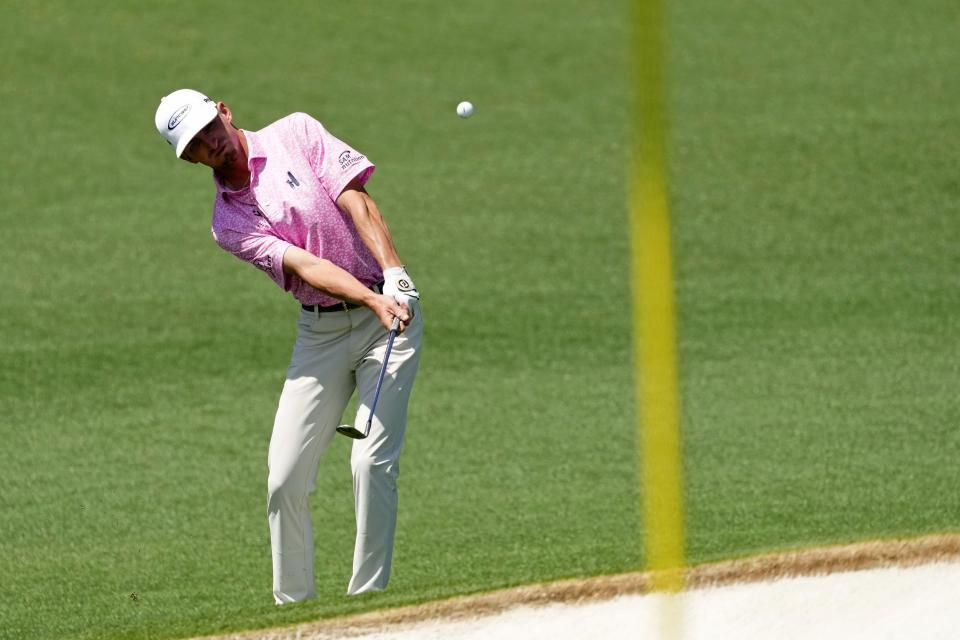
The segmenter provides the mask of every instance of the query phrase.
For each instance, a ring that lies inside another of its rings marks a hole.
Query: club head
[[[351,425],[344,424],[337,427],[336,431],[341,434],[353,439],[363,439],[368,436]]]

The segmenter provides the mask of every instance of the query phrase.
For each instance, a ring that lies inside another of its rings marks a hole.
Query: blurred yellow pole
[[[639,461],[642,473],[646,556],[648,569],[654,573],[654,590],[675,593],[683,590],[684,544],[678,384],[670,221],[668,208],[666,91],[662,0],[633,0],[632,86],[633,96],[630,209],[631,277],[633,292],[633,309],[635,372]],[[678,616],[675,604],[668,607]]]

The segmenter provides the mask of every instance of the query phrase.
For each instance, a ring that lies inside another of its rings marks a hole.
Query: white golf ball
[[[457,106],[457,114],[462,118],[467,118],[471,116],[474,111],[474,107],[472,103],[468,101],[461,101]]]

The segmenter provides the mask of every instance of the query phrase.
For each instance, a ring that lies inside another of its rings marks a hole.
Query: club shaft
[[[375,394],[373,400],[365,429],[364,438],[369,434],[378,400],[387,368],[395,337],[396,337],[399,324],[399,319],[395,318],[389,334],[382,365],[379,374],[375,390]]]

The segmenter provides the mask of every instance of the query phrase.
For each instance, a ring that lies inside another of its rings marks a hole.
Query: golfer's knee
[[[394,484],[399,474],[399,461],[394,458],[380,458],[364,456],[352,459],[351,461],[353,476],[355,480],[368,478],[373,481],[386,481]]]
[[[293,475],[288,473],[275,473],[271,472],[268,477],[267,483],[268,497],[268,510],[275,511],[282,502],[293,503],[304,498],[307,493],[307,487],[301,482],[297,481]]]

